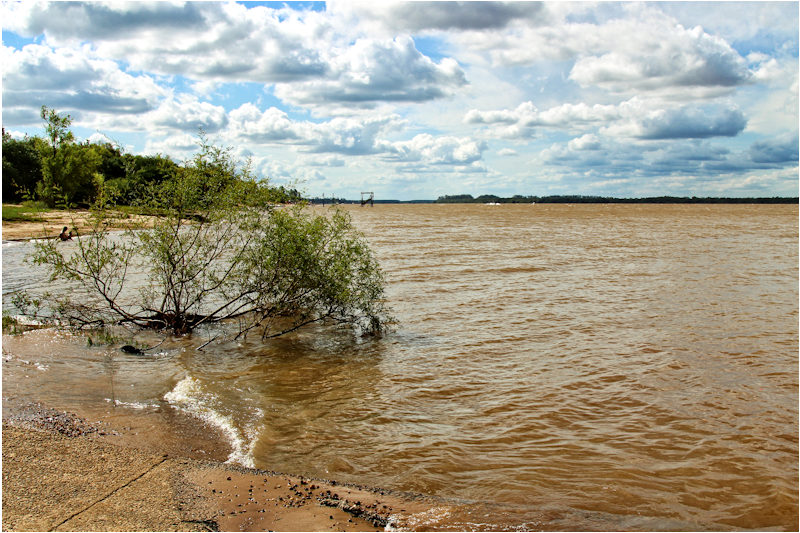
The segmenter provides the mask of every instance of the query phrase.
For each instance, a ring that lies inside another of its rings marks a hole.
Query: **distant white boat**
[[[486,205],[492,205],[494,206],[501,205],[500,203],[496,202],[490,202],[483,204]]]

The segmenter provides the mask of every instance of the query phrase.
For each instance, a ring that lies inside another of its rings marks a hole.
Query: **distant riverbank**
[[[469,194],[439,196],[436,200],[415,200],[373,199],[374,204],[429,204],[433,203],[444,204],[460,203],[467,204],[483,204],[490,203],[513,204],[547,203],[552,204],[578,203],[601,204],[617,203],[622,204],[798,204],[800,200],[796,197],[764,197],[742,198],[718,197],[685,197],[667,196],[632,198],[574,195],[529,196],[517,195],[509,197],[502,197],[490,194],[482,195],[475,197]],[[319,205],[342,204],[358,204],[362,201],[337,198],[314,197],[309,200],[312,204]]]
[[[798,198],[773,197],[747,198],[712,197],[684,197],[666,196],[635,198],[626,198],[595,196],[575,195],[529,196],[516,195],[512,197],[501,197],[493,195],[482,195],[475,198],[468,195],[442,196],[437,199],[435,203],[557,203],[570,203],[607,204],[611,203],[626,204],[798,204]]]
[[[550,196],[544,197],[528,196],[500,197],[492,195],[485,195],[474,198],[469,195],[442,196],[436,200],[416,200],[408,201],[375,199],[374,204],[450,204],[454,203],[475,204],[489,203],[510,204],[528,203],[557,204],[572,204],[576,203],[591,204],[774,204],[800,204],[799,198],[724,198],[672,197],[668,196],[645,198],[620,198],[589,196]],[[46,237],[57,237],[63,228],[75,229],[80,233],[86,233],[89,227],[89,210],[46,210],[35,214],[35,219],[2,220],[2,240],[23,240]],[[129,215],[123,219],[126,224],[149,225],[155,217],[145,215]],[[337,204],[359,204],[359,200],[331,199],[314,198],[309,200],[314,205],[331,205],[332,201]],[[13,204],[4,204],[4,208],[8,206]]]

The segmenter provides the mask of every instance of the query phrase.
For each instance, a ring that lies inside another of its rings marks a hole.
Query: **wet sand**
[[[39,418],[5,419],[2,427],[3,463],[2,529],[9,531],[106,531],[110,530],[179,531],[376,531],[395,528],[412,529],[418,518],[440,508],[434,501],[421,497],[294,476],[177,456],[115,444],[113,439],[121,433],[105,425],[91,424],[75,415],[42,409]]]

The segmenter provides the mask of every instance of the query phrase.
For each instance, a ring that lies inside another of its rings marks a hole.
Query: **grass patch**
[[[2,204],[2,221],[7,222],[39,222],[45,220],[42,216],[42,209],[37,206],[16,205],[8,204]]]

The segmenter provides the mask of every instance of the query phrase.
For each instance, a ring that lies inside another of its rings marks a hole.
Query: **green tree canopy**
[[[37,185],[36,195],[52,207],[62,202],[68,205],[91,202],[103,177],[98,174],[102,158],[93,144],[76,144],[72,133],[69,129],[72,120],[70,115],[62,116],[52,109],[42,106],[41,116],[45,123],[45,128],[49,144],[40,150],[42,170],[42,179]]]
[[[41,138],[33,137],[26,137],[20,141],[13,138],[3,130],[2,159],[3,166],[2,171],[3,202],[19,202],[32,197],[38,183],[42,177],[42,170],[39,152],[44,144]]]

